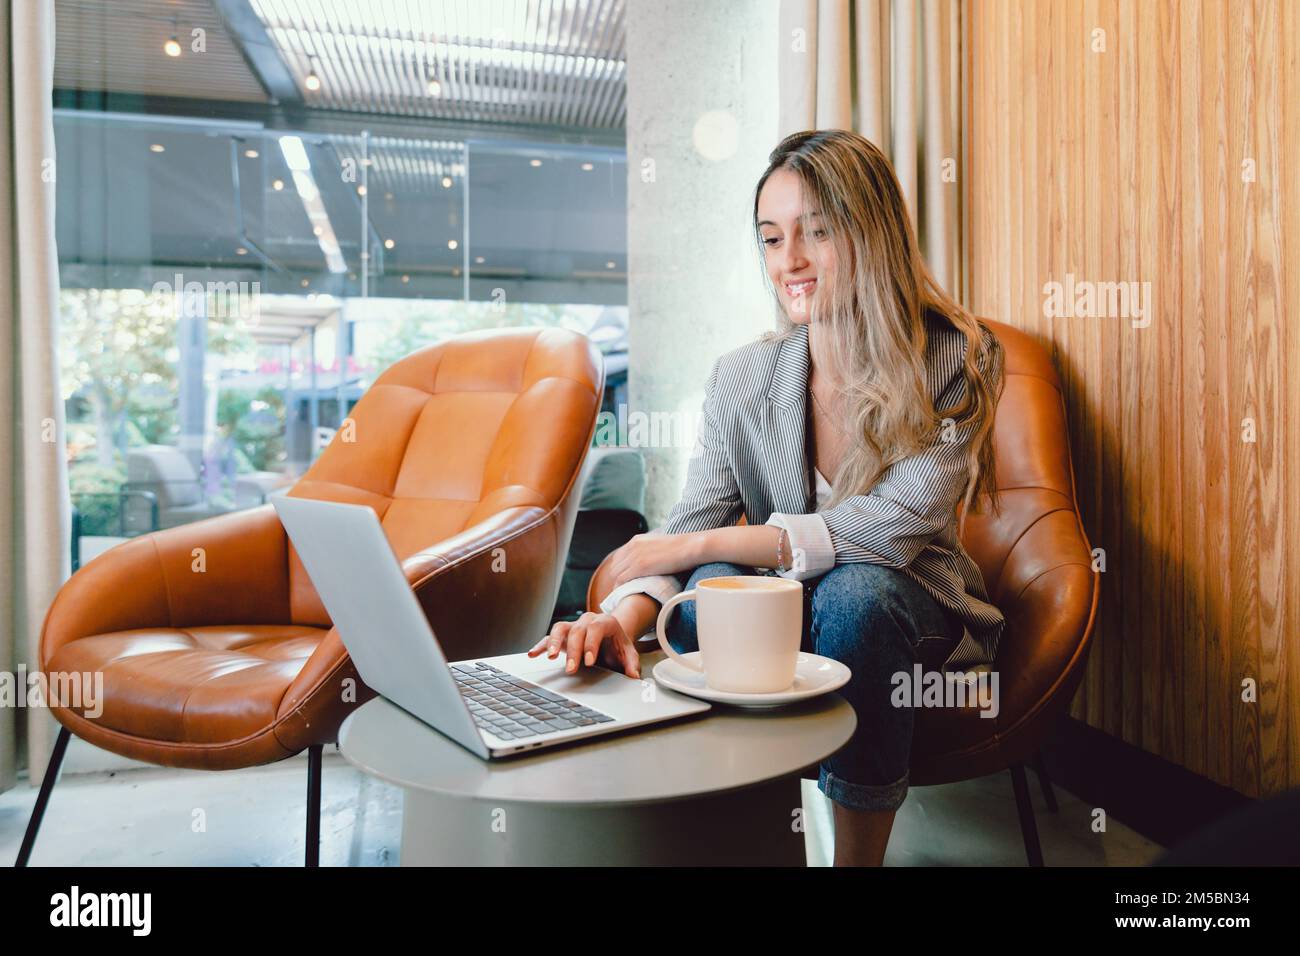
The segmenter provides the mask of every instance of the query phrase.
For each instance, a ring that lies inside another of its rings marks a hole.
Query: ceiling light
[[[367,192],[366,186],[360,184],[357,188],[357,194],[360,196],[366,196]]]
[[[401,277],[401,282],[405,284],[409,282],[410,278],[409,275],[403,274]]]
[[[294,185],[309,221],[315,224],[313,230],[329,271],[334,274],[347,273],[347,267],[327,211],[322,201],[319,189],[311,172],[310,164],[301,139],[296,136],[280,136],[278,142],[285,162],[293,172]]]
[[[482,256],[476,256],[474,260],[476,264],[482,264],[485,262],[485,258]]]
[[[305,278],[300,281],[301,287],[306,288],[309,284],[309,280]]]
[[[429,78],[427,85],[427,91],[429,95],[435,97],[441,95],[441,83],[435,78]]]
[[[151,152],[157,153],[161,153],[165,151],[165,148],[160,144],[151,144],[149,148]]]
[[[245,247],[239,246],[241,247],[237,247],[235,251],[236,255],[242,256],[247,255],[248,251]]]
[[[275,179],[272,184],[274,191],[282,191],[284,187],[284,182],[280,179]]]
[[[542,160],[535,158],[530,160],[530,166],[535,167],[540,167],[542,164]]]
[[[250,148],[245,150],[244,155],[247,158],[251,159],[255,159],[259,157],[259,153],[256,149]]]
[[[297,190],[300,196],[306,200],[314,200],[319,199],[319,193],[313,176],[308,170],[307,172],[295,170],[293,173],[293,179]]]
[[[450,250],[454,250],[458,248],[458,243],[456,239],[452,239],[448,241],[447,245]]]
[[[384,241],[384,247],[390,250],[395,247],[395,240],[389,238]]]
[[[613,269],[616,267],[616,263],[613,261],[607,261],[606,265],[607,269]]]
[[[321,81],[316,71],[314,58],[313,58],[310,70],[304,80],[304,84],[307,90],[314,92],[321,89]]]
[[[173,35],[164,43],[163,48],[166,55],[173,58],[181,57],[182,49],[177,37]]]
[[[301,138],[297,136],[281,136],[279,141],[281,149],[287,164],[291,170],[308,172],[311,168],[310,163],[304,148]]]
[[[441,181],[442,186],[445,188],[451,188],[453,184],[453,179],[449,176],[444,176]]]
[[[585,162],[581,164],[581,169],[584,171],[591,171],[594,169],[594,165],[589,162]]]

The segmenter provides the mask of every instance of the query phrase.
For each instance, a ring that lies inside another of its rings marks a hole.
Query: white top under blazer
[[[873,488],[824,511],[831,489],[824,477],[809,465],[805,442],[809,365],[807,325],[796,325],[784,338],[749,343],[719,357],[708,376],[700,421],[682,496],[656,533],[681,534],[734,525],[744,513],[749,524],[772,524],[786,528],[792,551],[804,559],[780,575],[802,581],[825,573],[838,563],[867,562],[897,568],[918,582],[944,608],[954,613],[965,624],[964,636],[945,663],[945,669],[983,669],[992,664],[1006,623],[1002,613],[989,602],[981,571],[958,540],[956,510],[967,474],[967,457],[973,427],[941,428],[930,446],[889,468]],[[953,407],[964,395],[965,336],[944,318],[928,312],[925,366],[930,393],[937,410]],[[629,593],[646,593],[662,604],[685,587],[690,572],[635,578],[614,589],[599,605],[608,614]],[[1000,376],[1004,360],[1000,344],[986,327],[983,334]]]
[[[820,471],[814,467],[814,473],[816,481],[816,487],[815,494],[816,504],[815,511],[820,513],[831,496],[833,490],[831,486]]]

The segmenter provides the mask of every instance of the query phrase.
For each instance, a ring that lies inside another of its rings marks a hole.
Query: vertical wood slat
[[[1250,413],[1249,363],[1254,343],[1253,302],[1249,300],[1250,276],[1247,193],[1242,182],[1241,163],[1249,145],[1243,133],[1254,106],[1245,48],[1252,38],[1251,6],[1242,6],[1229,11],[1227,19],[1225,68],[1227,97],[1227,146],[1224,163],[1228,216],[1225,234],[1226,254],[1221,262],[1227,278],[1229,308],[1227,328],[1242,350],[1238,360],[1227,362],[1225,381],[1229,407],[1225,441],[1228,459],[1228,529],[1231,541],[1230,556],[1245,552],[1257,557],[1251,496],[1253,472],[1248,446],[1241,443],[1242,420]],[[1228,577],[1227,624],[1224,631],[1223,681],[1238,684],[1247,673],[1253,609],[1250,588],[1253,562],[1231,559],[1223,565]],[[1226,755],[1230,781],[1236,781],[1249,796],[1257,793],[1257,783],[1251,780],[1257,728],[1252,725],[1257,705],[1243,703],[1236,690],[1227,701],[1231,727]]]
[[[1207,358],[1205,285],[1203,268],[1206,228],[1203,203],[1191,203],[1182,216],[1182,259],[1180,272],[1181,304],[1179,327],[1183,364],[1181,381],[1183,452],[1189,465],[1181,469],[1181,500],[1187,503],[1206,501],[1205,440],[1206,402],[1204,388]],[[1197,773],[1206,773],[1206,680],[1205,657],[1207,636],[1205,563],[1199,559],[1184,564],[1182,612],[1184,623],[1182,649],[1184,736],[1182,748],[1185,767]],[[1204,195],[1205,185],[1203,159],[1209,139],[1202,132],[1203,120],[1202,105],[1208,88],[1199,70],[1202,35],[1201,7],[1196,3],[1186,6],[1180,25],[1180,109],[1182,120],[1182,187],[1191,195]],[[1181,508],[1184,555],[1205,555],[1207,547],[1207,532],[1203,512],[1198,508]]]
[[[1083,0],[1074,10],[1077,27],[1080,65],[1077,86],[1077,185],[1071,190],[1071,219],[1075,241],[1069,268],[1074,275],[1084,277],[1088,264],[1101,277],[1100,242],[1101,217],[1087,214],[1098,205],[1099,186],[1100,119],[1098,115],[1097,79],[1100,68],[1099,55],[1091,50],[1092,30],[1100,28],[1097,17],[1097,0]],[[1089,390],[1080,391],[1085,465],[1089,526],[1097,529],[1092,543],[1107,550],[1113,563],[1122,552],[1105,520],[1101,409],[1106,392]],[[1118,689],[1111,667],[1117,642],[1101,642],[1093,652],[1091,661],[1099,694],[1096,700],[1089,703],[1097,727],[1115,733],[1110,706]],[[1081,382],[1095,382],[1099,373],[1098,333],[1086,336],[1074,351]],[[1103,633],[1114,633],[1114,619],[1122,605],[1117,601],[1102,601],[1099,610],[1099,622]],[[1124,579],[1115,575],[1105,579],[1102,587],[1119,585]]]
[[[1043,152],[1047,175],[1047,190],[1043,209],[1037,217],[1046,222],[1046,231],[1040,240],[1041,278],[1046,281],[1047,276],[1062,276],[1066,271],[1067,243],[1062,239],[1068,212],[1066,199],[1069,188],[1068,168],[1058,160],[1065,152],[1069,126],[1066,118],[1070,111],[1066,96],[1070,85],[1062,79],[1073,71],[1066,38],[1069,34],[1065,7],[1060,4],[1047,4],[1048,13],[1044,26],[1046,42],[1035,66],[1046,60],[1046,104],[1042,103],[1043,93],[1030,105],[1035,111],[1045,109],[1049,118]],[[1050,344],[1051,357],[1060,374],[1068,413],[1067,422],[1076,443],[1078,434],[1070,388],[1072,379],[1070,366],[1062,362],[1061,351],[1068,351],[1067,329],[1055,319],[1046,318],[1040,310],[1034,310],[1035,320],[1041,340]],[[1093,701],[1101,699],[1094,669],[1089,665],[1070,711],[1072,717],[1087,722],[1093,709]],[[1081,511],[1085,506],[1086,493],[1076,464],[1076,491]],[[990,163],[996,163],[996,155],[985,156]],[[1101,642],[1094,637],[1094,648]],[[1037,58],[1026,56],[1031,62]]]
[[[1118,71],[1118,26],[1114,0],[1094,0],[1091,9],[1086,9],[1086,27],[1104,31],[1105,52],[1090,53],[1085,118],[1088,127],[1087,146],[1090,167],[1086,177],[1090,211],[1113,203],[1114,193],[1107,195],[1101,191],[1118,180],[1117,155],[1114,135],[1116,78]],[[1100,416],[1096,418],[1094,454],[1099,462],[1100,489],[1116,487],[1121,483],[1120,389],[1116,387],[1100,393]],[[1086,216],[1087,262],[1096,263],[1100,276],[1109,279],[1118,275],[1119,215]],[[1107,646],[1104,664],[1105,711],[1104,730],[1116,736],[1123,736],[1123,642],[1112,642]],[[1096,381],[1102,375],[1119,367],[1119,335],[1115,323],[1103,323],[1089,342],[1089,381]],[[1122,556],[1125,552],[1124,499],[1103,492],[1099,504],[1099,520],[1103,539]]]
[[[1279,387],[1281,407],[1290,411],[1300,407],[1300,377],[1294,372],[1300,359],[1300,331],[1294,328],[1297,318],[1293,303],[1300,301],[1300,267],[1295,260],[1300,251],[1300,198],[1291,191],[1282,190],[1280,199],[1278,288],[1280,297],[1278,323],[1281,333],[1282,368],[1291,370]],[[1281,674],[1280,693],[1284,701],[1300,700],[1300,652],[1292,638],[1300,629],[1300,579],[1284,571],[1280,623],[1282,634],[1278,657]],[[1288,440],[1281,454],[1284,495],[1283,539],[1290,548],[1300,539],[1300,475],[1300,443]],[[1300,100],[1300,44],[1279,44],[1277,59],[1279,66],[1279,103],[1292,104]],[[1283,107],[1277,175],[1285,179],[1282,162],[1300,154],[1300,118],[1295,110]],[[1300,749],[1300,708],[1288,706],[1279,719],[1285,728],[1286,753]],[[1292,37],[1300,35],[1300,11],[1291,3],[1280,5],[1281,31]],[[1300,786],[1300,760],[1290,760],[1282,775],[1286,787]],[[1279,416],[1279,433],[1283,432],[1283,417]]]
[[[1064,162],[1064,205],[1060,211],[1062,228],[1065,232],[1063,272],[1054,277],[1063,282],[1068,275],[1085,276],[1087,199],[1085,190],[1088,174],[1084,163],[1079,162],[1085,133],[1080,122],[1086,107],[1084,84],[1077,81],[1087,70],[1089,32],[1083,3],[1065,4],[1061,40],[1066,51],[1064,72],[1076,80],[1065,83],[1066,91],[1063,135],[1056,162],[1071,156],[1075,162]],[[1075,466],[1080,488],[1080,505],[1086,527],[1093,529],[1093,543],[1110,553],[1108,567],[1115,567],[1114,544],[1102,540],[1099,518],[1102,493],[1099,457],[1095,454],[1096,408],[1100,393],[1083,387],[1090,380],[1088,335],[1078,335],[1068,319],[1055,318],[1052,327],[1062,333],[1056,358],[1059,366],[1068,369],[1065,384],[1072,433],[1083,452]],[[1090,658],[1087,679],[1089,689],[1087,717],[1090,725],[1104,727],[1106,690],[1104,682],[1105,641],[1098,642]],[[1114,614],[1118,603],[1105,597],[1117,578],[1113,575],[1102,577],[1102,593],[1098,622],[1102,635],[1113,633],[1110,619]]]
[[[1230,622],[1226,608],[1231,586],[1224,573],[1229,566],[1231,542],[1227,496],[1229,486],[1227,436],[1229,417],[1227,389],[1225,384],[1228,296],[1225,231],[1228,227],[1225,157],[1227,146],[1227,80],[1224,66],[1227,8],[1217,0],[1204,3],[1201,68],[1208,80],[1203,91],[1204,172],[1202,201],[1206,209],[1206,241],[1203,247],[1203,265],[1207,304],[1207,358],[1205,370],[1206,422],[1219,422],[1219,428],[1207,428],[1205,516],[1207,535],[1205,586],[1207,627],[1205,655],[1207,742],[1206,774],[1215,782],[1226,783],[1231,778],[1227,759],[1231,737],[1230,713],[1223,687],[1226,675],[1223,662]]]
[[[1174,762],[1183,762],[1183,681],[1179,649],[1183,639],[1182,599],[1183,533],[1178,517],[1180,502],[1174,492],[1182,461],[1182,351],[1178,334],[1183,314],[1183,286],[1177,269],[1168,265],[1182,260],[1182,233],[1183,191],[1179,156],[1182,151],[1182,114],[1180,110],[1179,62],[1180,8],[1167,3],[1160,7],[1160,72],[1159,99],[1165,108],[1166,124],[1161,124],[1160,157],[1160,207],[1158,211],[1160,258],[1153,258],[1146,271],[1154,279],[1152,310],[1157,299],[1164,303],[1145,332],[1151,332],[1167,370],[1164,385],[1167,393],[1160,418],[1160,477],[1157,494],[1161,506],[1153,541],[1161,542],[1152,561],[1153,574],[1163,583],[1158,594],[1157,631],[1161,636],[1161,725],[1160,752]]]
[[[1282,660],[1287,632],[1281,627],[1285,563],[1283,495],[1288,487],[1283,480],[1280,447],[1287,410],[1280,400],[1282,342],[1278,322],[1279,299],[1277,267],[1282,263],[1278,178],[1284,174],[1279,167],[1279,124],[1271,119],[1281,112],[1278,90],[1279,15],[1276,0],[1269,0],[1261,9],[1263,15],[1256,28],[1257,108],[1254,124],[1258,206],[1253,224],[1256,231],[1256,301],[1259,333],[1257,359],[1258,406],[1261,425],[1258,448],[1260,483],[1258,495],[1260,548],[1259,575],[1259,680],[1271,685],[1260,701],[1261,792],[1276,792],[1286,787],[1286,714],[1280,694],[1285,673]]]
[[[976,312],[1025,328],[1050,347],[1066,389],[1081,508],[1093,544],[1107,551],[1099,629],[1088,671],[1069,712],[1098,728],[1251,796],[1300,785],[1300,434],[1286,421],[1300,406],[1300,206],[1300,116],[1287,106],[1300,101],[1300,4],[1278,1],[1064,0],[1052,3],[968,3],[964,9],[968,67],[966,199],[969,303]],[[1154,315],[1148,328],[1133,328],[1126,318],[1044,318],[1042,285],[1071,273],[1081,281],[1150,281]],[[1091,50],[1092,29],[1106,30],[1106,53]],[[1242,701],[1242,681],[1254,680],[1258,701]],[[1254,180],[1243,177],[1243,160],[1254,160]],[[1254,441],[1242,431],[1247,418],[1254,420]]]
[[[1159,420],[1142,398],[1159,373],[1160,351],[1157,340],[1160,320],[1167,321],[1172,311],[1160,295],[1160,261],[1165,253],[1160,244],[1161,189],[1162,183],[1159,158],[1163,135],[1164,106],[1158,93],[1162,90],[1161,59],[1151,41],[1161,30],[1156,6],[1143,3],[1137,14],[1138,46],[1132,53],[1138,58],[1136,107],[1140,139],[1134,160],[1138,165],[1133,200],[1137,203],[1136,242],[1140,250],[1140,262],[1132,274],[1152,283],[1152,305],[1157,311],[1150,327],[1132,331],[1131,361],[1136,373],[1125,391],[1125,400],[1131,405],[1125,433],[1136,438],[1126,449],[1126,456],[1134,458],[1130,488],[1150,487],[1159,474],[1158,442],[1153,428]],[[1126,542],[1128,549],[1121,564],[1125,626],[1122,633],[1148,634],[1150,638],[1135,642],[1131,655],[1140,662],[1136,673],[1127,674],[1128,706],[1137,710],[1138,716],[1131,740],[1148,748],[1159,741],[1163,687],[1159,679],[1163,661],[1163,635],[1158,631],[1157,602],[1143,600],[1147,588],[1156,585],[1148,558],[1156,550],[1148,546],[1150,517],[1142,499],[1124,497],[1132,520]]]
[[[1282,192],[1279,253],[1281,301],[1278,322],[1284,342],[1283,367],[1291,370],[1283,389],[1283,409],[1300,409],[1300,376],[1294,371],[1300,367],[1300,332],[1295,305],[1300,299],[1300,199],[1294,189]],[[1288,553],[1284,592],[1285,609],[1282,632],[1285,636],[1279,655],[1281,699],[1286,702],[1286,752],[1290,757],[1284,778],[1287,787],[1300,786],[1300,760],[1293,756],[1300,747],[1300,708],[1294,705],[1300,698],[1300,653],[1293,636],[1300,632],[1300,575],[1295,574],[1290,564],[1294,557]],[[1284,106],[1300,102],[1300,44],[1292,42],[1278,48],[1282,110],[1280,150],[1276,174],[1285,184],[1284,161],[1293,165],[1300,154],[1300,113]],[[1288,437],[1284,451],[1285,525],[1284,539],[1292,548],[1300,538],[1300,497],[1294,489],[1300,488],[1300,443]],[[1281,6],[1282,25],[1278,37],[1300,37],[1300,11],[1297,4],[1287,3]],[[1279,416],[1278,431],[1283,432],[1283,419]]]
[[[1137,116],[1137,122],[1117,125],[1116,159],[1123,183],[1117,198],[1119,206],[1117,246],[1119,276],[1144,274],[1153,254],[1148,241],[1139,242],[1138,211],[1135,199],[1139,186],[1137,159],[1148,140],[1150,114],[1140,94],[1138,66],[1135,43],[1115,42],[1117,77],[1115,107],[1117,116]],[[1144,350],[1124,349],[1117,362],[1117,387],[1122,405],[1121,434],[1135,434],[1140,428],[1142,403],[1135,401],[1146,366],[1153,358],[1148,335],[1142,342]],[[1140,694],[1143,646],[1135,642],[1122,642],[1121,657],[1124,693],[1121,702],[1121,737],[1131,740],[1145,737]],[[1126,567],[1133,566],[1140,551],[1141,536],[1134,532],[1141,515],[1127,497],[1121,499],[1123,518],[1120,559]],[[1120,480],[1124,488],[1140,485],[1142,458],[1135,449],[1119,442]],[[1116,13],[1115,36],[1138,36],[1138,6],[1123,3]],[[1138,606],[1129,595],[1141,584],[1131,576],[1124,578],[1124,606],[1130,617]]]

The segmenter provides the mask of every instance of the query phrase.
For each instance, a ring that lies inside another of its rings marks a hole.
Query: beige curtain
[[[55,176],[52,107],[54,47],[53,0],[4,1],[0,29],[0,229],[0,550],[0,670],[14,675],[23,665],[35,673],[39,630],[52,597],[70,572],[68,490],[66,476],[62,404],[57,376],[57,262],[55,244]],[[0,791],[15,783],[23,737],[33,783],[41,780],[56,725],[46,710],[0,707]]]
[[[872,141],[890,157],[907,201],[927,261],[940,284],[961,300],[959,195],[961,170],[960,47],[961,0],[780,0],[780,135],[815,128],[851,128]]]

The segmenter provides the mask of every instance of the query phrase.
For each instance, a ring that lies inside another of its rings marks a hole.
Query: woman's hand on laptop
[[[634,643],[627,635],[622,623],[613,614],[585,612],[574,622],[563,621],[555,623],[549,635],[527,652],[529,657],[536,657],[545,652],[550,659],[555,659],[562,651],[566,657],[566,673],[574,673],[583,665],[592,666],[596,663],[634,678],[640,678],[640,659]]]

